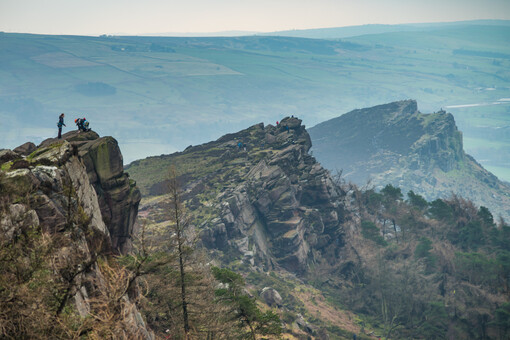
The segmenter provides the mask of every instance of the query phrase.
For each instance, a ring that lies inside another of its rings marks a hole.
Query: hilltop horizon
[[[105,34],[142,35],[175,32],[183,33],[190,32],[196,33],[241,31],[246,32],[275,32],[355,26],[371,24],[392,25],[422,23],[434,23],[489,19],[510,20],[510,3],[505,0],[470,0],[468,4],[462,0],[418,2],[413,1],[393,0],[382,2],[375,0],[365,0],[360,2],[320,0],[312,2],[297,2],[290,0],[283,0],[276,2],[266,0],[235,2],[219,0],[214,3],[202,0],[191,0],[186,2],[153,0],[148,0],[142,3],[116,0],[90,0],[85,7],[82,2],[63,2],[59,0],[49,0],[42,3],[36,0],[28,0],[21,2],[13,0],[4,0],[0,6],[0,31],[59,35],[63,34],[97,36]]]
[[[271,30],[267,31],[259,30],[241,30],[237,29],[202,31],[191,31],[143,32],[132,33],[124,32],[108,32],[97,34],[78,34],[29,32],[15,31],[0,31],[0,33],[44,35],[57,36],[112,37],[198,37],[238,37],[255,36],[259,35],[264,36],[276,36],[299,37],[314,39],[333,39],[329,38],[318,37],[321,31],[325,31],[329,34],[336,34],[336,38],[354,37],[359,35],[387,33],[398,31],[409,31],[431,29],[460,24],[473,25],[493,25],[510,26],[510,19],[485,18],[485,19],[442,21],[407,22],[391,23],[364,23],[352,25],[343,25],[323,26],[304,28],[297,28],[281,30]]]

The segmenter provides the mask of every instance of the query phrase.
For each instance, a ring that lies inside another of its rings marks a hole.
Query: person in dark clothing
[[[66,126],[64,122],[64,113],[61,113],[59,117],[59,120],[57,124],[58,130],[58,139],[61,139],[62,135],[61,137],[62,130],[62,126]]]
[[[90,131],[89,124],[86,118],[77,118],[75,121],[76,124],[78,128],[78,131],[81,132],[81,131],[86,132]]]
[[[78,131],[81,131],[82,130],[83,122],[82,118],[78,118],[76,119],[75,120],[75,124],[77,125]]]

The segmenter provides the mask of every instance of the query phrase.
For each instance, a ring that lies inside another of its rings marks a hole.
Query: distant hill
[[[418,112],[416,100],[407,100],[363,109],[355,110],[317,125],[309,129],[312,140],[314,156],[329,170],[342,170],[345,178],[359,185],[364,185],[369,181],[379,189],[389,183],[402,188],[405,193],[411,190],[431,200],[456,194],[470,199],[477,204],[489,207],[492,211],[508,220],[510,216],[510,185],[504,183],[464,152],[462,134],[457,128],[452,115],[444,111],[428,114]]]
[[[279,31],[267,33],[260,33],[259,35],[295,37],[321,39],[336,39],[352,37],[363,35],[399,32],[427,31],[446,28],[460,27],[470,25],[483,25],[506,26],[510,26],[510,20],[472,20],[468,21],[445,22],[437,23],[400,24],[395,25],[383,24],[373,24],[354,26],[328,28],[302,29]]]

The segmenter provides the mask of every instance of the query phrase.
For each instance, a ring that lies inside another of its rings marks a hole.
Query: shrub
[[[386,246],[388,244],[380,234],[379,230],[376,225],[372,222],[368,221],[362,221],[361,225],[362,233],[363,237],[370,240],[374,241],[377,244],[382,246]]]

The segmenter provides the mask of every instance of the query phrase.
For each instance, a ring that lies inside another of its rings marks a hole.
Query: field
[[[308,127],[355,109],[408,98],[417,99],[421,112],[433,112],[443,108],[453,113],[466,140],[465,149],[501,178],[510,181],[509,167],[510,151],[510,101],[504,99],[510,97],[510,26],[459,24],[432,29],[382,33],[330,40],[262,36],[215,38],[117,37],[52,36],[0,33],[0,148],[11,148],[30,140],[37,143],[55,133],[58,114],[65,111],[69,130],[75,117],[84,116],[91,122],[92,128],[102,135],[111,135],[119,140],[126,163],[143,157],[181,150],[188,146],[213,140],[226,133],[236,131],[259,122],[272,123],[290,114],[299,116]]]

